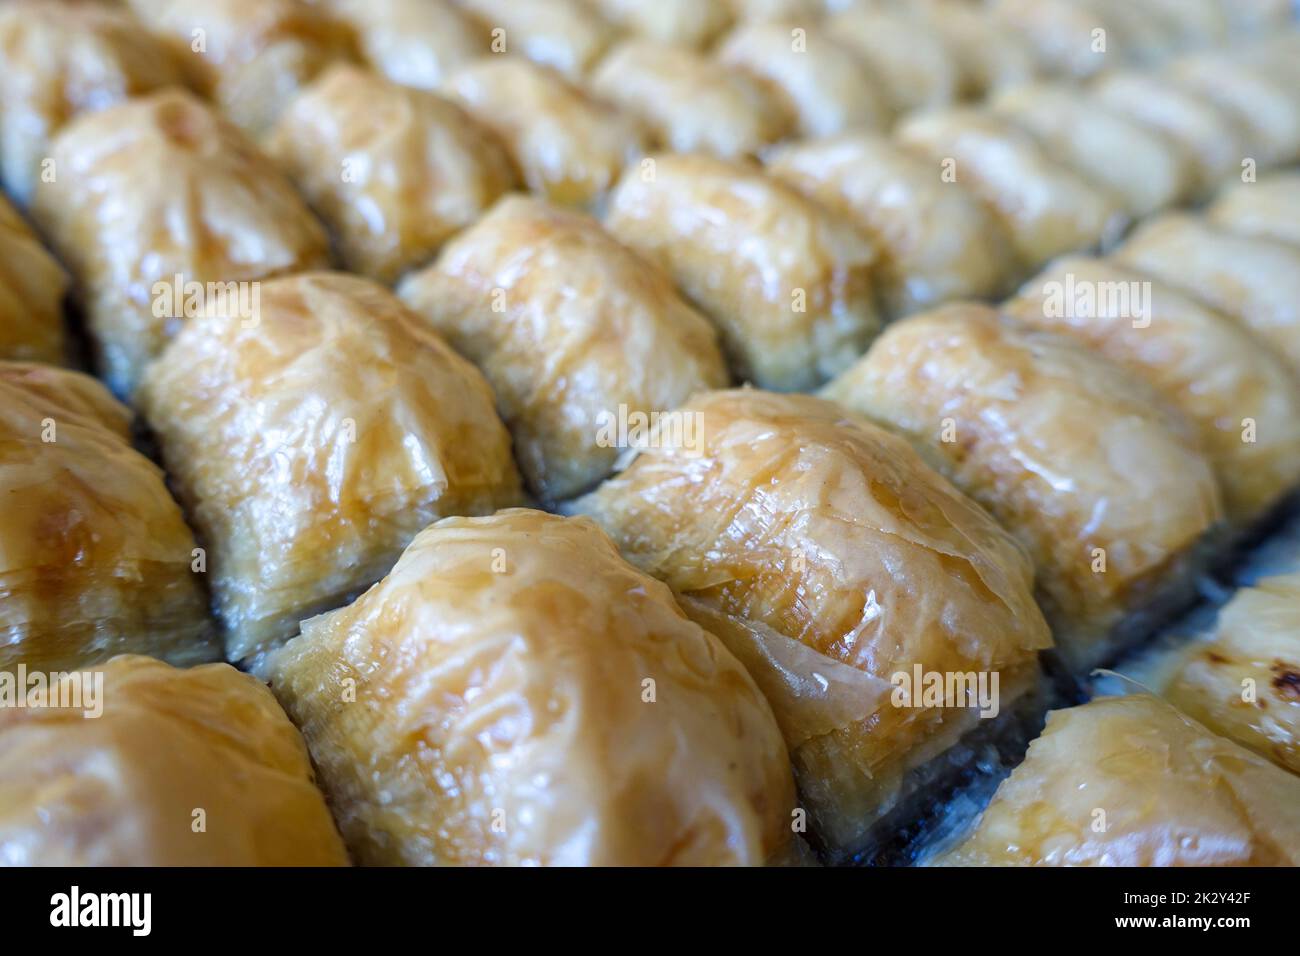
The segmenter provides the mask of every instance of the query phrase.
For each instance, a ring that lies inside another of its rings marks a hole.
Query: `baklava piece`
[[[769,159],[768,171],[854,223],[874,244],[878,258],[874,271],[887,313],[895,318],[959,298],[992,299],[1010,290],[1014,257],[1009,236],[990,210],[964,185],[942,181],[930,162],[895,145],[891,140],[868,134],[850,134],[778,147]]]
[[[1226,188],[1207,211],[1207,220],[1215,226],[1233,233],[1300,246],[1300,173],[1291,172],[1273,174],[1255,182],[1233,183]]]
[[[993,99],[991,110],[1032,134],[1051,158],[1082,173],[1120,198],[1129,214],[1135,217],[1144,217],[1188,198],[1194,187],[1194,172],[1191,160],[1173,139],[1080,94],[1077,89],[1057,84],[1033,84],[1010,90]]]
[[[696,48],[705,48],[730,24],[732,16],[730,0],[655,0],[651,3],[641,0],[591,0],[596,8],[612,23],[630,33],[660,42]]]
[[[988,515],[927,466],[904,442],[834,404],[811,397],[738,390],[701,394],[679,411],[691,428],[662,429],[627,469],[575,504],[606,527],[631,561],[672,586],[688,614],[723,640],[748,668],[770,701],[787,740],[812,832],[833,861],[870,847],[886,814],[933,801],[940,779],[924,777],[929,761],[948,758],[961,737],[1000,712],[1008,714],[1038,683],[1037,651],[1050,645],[1050,634],[1032,595],[1032,570],[1026,554]],[[922,695],[927,674],[961,674],[965,690],[943,697]],[[981,711],[976,685],[993,690],[994,704]]]
[[[912,0],[908,6],[924,18],[925,26],[938,34],[958,68],[958,98],[972,100],[983,99],[998,90],[1030,82],[1045,71],[1028,39],[989,8],[962,0]]]
[[[795,118],[795,134],[802,137],[826,136],[850,130],[885,130],[892,122],[892,110],[879,91],[879,84],[854,51],[838,43],[831,31],[793,22],[745,23],[723,40],[717,54],[722,62],[752,76],[782,102],[785,111]]]
[[[182,73],[170,50],[125,11],[105,4],[51,0],[11,0],[0,5],[0,180],[18,203],[27,204],[37,181],[57,173],[48,164],[50,140],[67,121],[80,113],[100,110],[131,97],[182,82]]]
[[[354,57],[353,39],[345,24],[331,17],[327,10],[309,0],[126,0],[141,21],[170,44],[194,87],[216,103],[231,120],[255,137],[267,131],[296,92],[332,62]]]
[[[24,665],[31,670],[76,668],[96,664],[122,652],[148,653],[183,665],[217,658],[200,578],[202,557],[160,470],[130,445],[130,413],[90,376],[49,366],[0,362],[0,547],[0,672]]]
[[[680,299],[670,280],[660,269],[616,241],[594,219],[526,197],[508,197],[471,228],[454,239],[434,265],[407,278],[399,294],[459,351],[482,369],[494,389],[501,415],[514,434],[516,457],[531,488],[542,500],[553,502],[574,496],[609,474],[626,444],[698,390],[725,386],[729,380],[715,332],[706,319]]]
[[[351,29],[361,59],[371,68],[395,82],[419,89],[436,90],[452,71],[489,52],[489,39],[481,26],[449,0],[316,0],[329,14]]]
[[[898,141],[930,158],[933,175],[947,184],[960,182],[975,192],[994,210],[1009,232],[1020,260],[1033,269],[1058,255],[1111,244],[1120,237],[1129,220],[1118,198],[1105,188],[1095,185],[1073,170],[1052,160],[1031,135],[1003,118],[971,108],[921,114],[901,125]]]
[[[792,120],[772,93],[754,79],[706,55],[686,48],[643,40],[629,40],[615,47],[601,62],[592,75],[593,90],[636,118],[653,134],[657,145],[675,152],[702,152],[730,159],[751,155],[788,133]]]
[[[1288,359],[1294,369],[1300,370],[1300,249],[1266,239],[1230,234],[1207,224],[1202,219],[1184,214],[1169,214],[1141,225],[1116,252],[1117,261],[1185,290],[1246,325]]]
[[[460,6],[475,16],[489,35],[489,50],[494,55],[519,55],[557,70],[571,78],[578,79],[588,72],[616,37],[617,31],[583,0],[457,0]]]
[[[412,536],[432,520],[450,514],[487,512],[518,502],[519,482],[508,435],[494,411],[491,391],[481,375],[385,289],[365,279],[339,274],[315,273],[260,282],[257,318],[249,322],[227,303],[191,320],[147,372],[138,396],[143,415],[159,439],[168,471],[206,548],[215,604],[224,624],[227,659],[242,660],[294,635],[299,619],[342,604],[386,573]]]
[[[1182,146],[1192,165],[1196,192],[1203,194],[1214,191],[1226,178],[1238,176],[1249,153],[1248,134],[1236,117],[1167,79],[1154,74],[1124,71],[1103,77],[1090,89],[1100,106],[1129,117],[1167,136]]]
[[[960,866],[1300,866],[1300,779],[1207,729],[1156,698],[1146,695],[1101,698],[1082,706],[1053,712],[1041,737],[1031,744],[1025,761],[1000,786],[973,833],[963,843],[935,862]]]
[[[0,709],[0,866],[347,866],[348,856],[313,774],[304,741],[263,683],[222,663],[181,670],[144,656],[123,655],[93,670],[63,675],[50,691],[61,706]]]
[[[796,822],[789,759],[771,709],[740,663],[711,635],[684,616],[667,588],[626,563],[608,538],[590,521],[513,508],[486,518],[445,518],[417,535],[388,576],[349,607],[305,622],[302,635],[271,656],[266,669],[276,694],[302,729],[345,839],[357,862],[371,865],[759,865],[791,843]]]
[[[67,360],[62,311],[62,303],[68,287],[68,278],[62,268],[44,247],[18,212],[0,194],[0,359],[62,364]]]
[[[1213,731],[1300,775],[1300,573],[1261,580],[1256,586],[1240,590],[1221,610],[1212,637],[1187,646],[1165,684],[1162,695],[1184,712]]]
[[[147,362],[157,355],[168,339],[217,290],[238,297],[237,283],[327,265],[327,234],[289,182],[241,132],[187,92],[166,90],[70,122],[54,142],[53,154],[59,173],[55,181],[39,185],[34,202],[35,218],[69,268],[95,344],[101,373],[116,393],[129,394]]]
[[[868,242],[848,222],[753,166],[700,156],[660,155],[627,172],[610,199],[605,223],[617,237],[665,267],[685,295],[720,327],[724,347],[739,377],[776,390],[802,390],[816,386],[852,362],[865,348],[879,327],[870,272],[874,254]]]
[[[880,84],[886,103],[894,113],[901,114],[915,110],[949,105],[957,100],[962,79],[955,53],[945,42],[941,33],[906,9],[874,8],[852,8],[831,17],[825,31],[860,57]]]
[[[457,105],[433,93],[397,84],[360,67],[340,63],[328,69],[293,100],[268,138],[266,146],[331,230],[343,267],[389,284],[407,270],[429,262],[449,236],[474,221],[516,182],[512,163],[499,141]]]
[[[1203,556],[1197,546],[1221,518],[1220,491],[1190,424],[1163,404],[1155,392],[1104,359],[1059,336],[1018,325],[979,305],[949,305],[891,325],[861,361],[829,385],[823,394],[903,433],[960,488],[989,510],[1025,546],[1035,562],[1040,600],[1069,665],[1080,671],[1107,660],[1135,636],[1124,629],[1139,619],[1131,611],[1188,599]]]
[[[631,116],[592,96],[551,69],[517,57],[489,57],[457,71],[449,77],[443,90],[498,136],[508,150],[528,189],[558,203],[583,207],[593,206],[613,187],[623,169],[648,150],[648,135]]]
[[[1088,77],[1129,64],[1150,64],[1170,52],[1176,33],[1171,27],[1172,20],[1159,19],[1155,8],[1140,7],[1131,0],[994,0],[992,8],[996,14],[1029,40],[1041,61],[1054,71],[1076,79]]]
[[[1195,425],[1203,448],[1219,479],[1228,516],[1239,526],[1251,528],[1300,483],[1300,386],[1289,366],[1238,323],[1168,285],[1108,261],[1089,257],[1066,257],[1025,284],[1018,296],[1002,309],[1027,325],[1064,333],[1146,381]]]

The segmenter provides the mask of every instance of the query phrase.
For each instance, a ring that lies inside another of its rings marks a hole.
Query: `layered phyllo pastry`
[[[49,141],[66,122],[79,113],[100,110],[133,96],[182,82],[180,66],[167,47],[124,10],[107,4],[58,0],[10,0],[0,6],[0,179],[12,197],[25,205],[38,181],[58,175],[58,168],[50,165]]]
[[[1195,426],[1203,449],[1221,485],[1227,514],[1238,525],[1252,527],[1300,483],[1300,385],[1287,363],[1239,323],[1173,287],[1107,260],[1073,255],[1057,261],[1025,285],[1002,309],[1027,325],[1066,334],[1150,384]]]
[[[450,0],[314,0],[331,16],[350,30],[359,57],[366,65],[397,83],[421,89],[436,90],[452,71],[490,52],[488,35],[482,26]]]
[[[313,774],[305,743],[263,683],[222,663],[180,670],[146,656],[122,655],[94,669],[61,674],[49,685],[47,706],[0,708],[0,866],[347,866],[347,854]]]
[[[631,116],[596,98],[555,71],[519,57],[487,57],[454,72],[444,84],[444,91],[496,134],[508,150],[528,189],[555,202],[577,206],[593,206],[614,184],[623,170],[647,150],[648,134]]]
[[[974,191],[992,209],[1006,227],[1019,258],[1031,268],[1059,255],[1114,243],[1128,224],[1128,217],[1118,196],[1072,169],[1053,160],[1032,135],[1009,121],[983,109],[963,108],[920,114],[900,125],[897,138],[905,146],[921,152],[930,160],[932,174],[944,184],[960,183]]]
[[[384,575],[413,535],[432,520],[450,514],[487,512],[518,502],[520,486],[507,432],[495,413],[490,389],[480,374],[387,290],[367,280],[340,274],[313,273],[259,283],[259,310],[252,320],[225,302],[190,320],[146,374],[138,396],[140,408],[160,443],[168,471],[207,551],[208,571],[230,661],[242,660],[294,635],[299,620],[342,603]]]
[[[269,129],[296,91],[332,62],[354,56],[352,37],[344,23],[329,16],[327,10],[309,0],[126,0],[139,19],[171,46],[193,86],[215,102],[230,119],[251,134],[260,135]]]
[[[347,845],[357,863],[373,865],[757,865],[779,853],[796,838],[799,825],[787,752],[771,709],[750,675],[720,641],[684,616],[667,587],[626,563],[608,538],[589,520],[513,508],[489,517],[443,519],[416,536],[389,575],[349,607],[304,622],[302,635],[272,655],[265,668],[276,694],[303,732]]]
[[[115,393],[130,394],[144,367],[213,293],[239,298],[240,286],[271,275],[325,266],[328,253],[328,236],[284,175],[236,128],[190,94],[172,88],[73,120],[51,146],[58,177],[39,185],[34,200],[34,217],[72,273],[76,295],[84,309],[100,371]]]
[[[1123,0],[992,0],[993,9],[1000,18],[1029,40],[1041,61],[1055,71],[1074,78],[1085,78],[1129,64],[1151,66],[1177,49],[1173,17],[1163,17],[1155,6]]]
[[[337,63],[319,76],[286,107],[267,142],[267,148],[325,222],[334,237],[341,262],[348,269],[388,284],[404,272],[431,260],[447,237],[475,220],[516,182],[513,165],[498,140],[455,104],[429,91],[402,86],[358,66]]]
[[[641,0],[590,0],[596,9],[609,21],[626,32],[660,42],[698,48],[706,47],[732,22],[732,0],[656,0],[652,4]]]
[[[879,135],[856,133],[780,146],[770,155],[767,171],[850,221],[872,241],[877,257],[873,272],[886,313],[896,318],[960,298],[990,299],[1010,290],[1015,257],[1008,234],[995,214],[965,185],[941,180],[932,163]]]
[[[1230,232],[1300,246],[1300,173],[1289,172],[1273,174],[1257,181],[1233,183],[1226,188],[1207,210],[1207,219],[1212,225]]]
[[[1191,594],[1201,555],[1197,546],[1223,516],[1219,488],[1191,424],[1162,402],[1155,391],[1108,361],[1065,338],[1016,324],[983,306],[955,304],[892,324],[862,360],[826,387],[823,394],[904,434],[960,488],[989,510],[1027,548],[1036,566],[1039,598],[1067,661],[1078,671],[1107,660],[1133,635],[1121,632],[1132,610]]]
[[[971,836],[935,862],[963,866],[1300,866],[1300,779],[1203,726],[1159,699],[1145,694],[1105,698],[1050,714],[1044,734],[1031,744],[1025,761],[1002,783]]]
[[[792,121],[779,100],[761,81],[710,56],[687,48],[636,38],[617,45],[602,60],[591,76],[592,89],[644,125],[653,137],[656,145],[675,152],[701,152],[727,158],[749,156],[786,135]]]
[[[831,861],[871,848],[891,812],[913,812],[942,786],[931,762],[952,751],[962,737],[1014,707],[1038,685],[1037,652],[1052,642],[1032,594],[1032,569],[1026,553],[986,513],[923,463],[907,443],[832,403],[812,397],[737,390],[701,394],[678,410],[688,427],[659,429],[627,469],[572,506],[602,524],[633,563],[671,585],[689,615],[721,639],[748,668],[771,703],[791,754],[811,832]],[[936,673],[944,693],[933,692]]]
[[[145,653],[181,664],[216,658],[203,587],[203,555],[164,483],[162,471],[130,445],[131,413],[90,376],[49,366],[0,361],[0,558],[0,671],[62,669],[92,666],[122,652]]]
[[[626,172],[609,201],[605,223],[617,237],[665,268],[685,295],[719,327],[727,354],[738,377],[778,391],[813,388],[852,362],[865,348],[879,327],[871,270],[874,253],[868,241],[845,220],[753,166],[700,156],[666,154],[652,157]]]
[[[583,0],[456,0],[463,9],[474,15],[489,35],[489,51],[495,55],[519,55],[557,70],[575,80],[588,72],[617,36],[617,31]]]
[[[1194,186],[1194,169],[1182,146],[1167,135],[1085,97],[1069,86],[1043,83],[1017,87],[996,96],[991,109],[1033,135],[1051,158],[1110,190],[1133,217],[1145,216],[1187,199]]]
[[[851,130],[885,130],[892,122],[892,107],[880,90],[880,85],[855,50],[838,42],[833,30],[792,22],[753,22],[742,24],[721,41],[717,55],[722,62],[755,78],[780,100],[785,111],[795,118],[795,136],[825,136]]]
[[[60,265],[44,247],[16,209],[0,194],[0,359],[19,360],[60,364],[67,359],[62,310],[63,300],[68,287],[68,277]]]
[[[924,18],[925,26],[938,34],[957,66],[958,98],[971,100],[984,98],[1001,89],[1028,83],[1046,71],[1027,35],[1018,31],[990,7],[959,0],[908,0],[902,7],[912,10]]]
[[[1127,266],[1182,289],[1242,322],[1300,371],[1300,248],[1275,241],[1228,233],[1197,217],[1182,213],[1163,216],[1142,224],[1116,252],[1116,259]]]
[[[887,106],[895,113],[902,114],[915,110],[949,105],[958,99],[962,80],[959,63],[952,50],[944,41],[943,34],[905,8],[891,8],[887,5],[854,6],[831,17],[825,26],[828,33],[860,57],[880,86]]]
[[[454,239],[434,265],[409,277],[400,288],[401,297],[459,351],[482,369],[494,389],[502,418],[513,432],[516,458],[533,492],[552,503],[585,491],[611,471],[618,456],[645,436],[650,426],[699,390],[726,386],[729,377],[713,326],[679,297],[666,273],[618,242],[593,219],[529,197],[507,197],[475,225]]]

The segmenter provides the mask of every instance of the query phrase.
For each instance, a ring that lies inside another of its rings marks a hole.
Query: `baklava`
[[[69,281],[63,269],[45,248],[15,208],[0,195],[0,360],[16,360],[62,364],[68,359],[64,329],[62,308]]]
[[[1288,172],[1272,174],[1258,181],[1230,183],[1206,212],[1208,222],[1217,227],[1241,235],[1274,240],[1300,247],[1300,173]]]
[[[50,690],[55,706],[0,709],[0,866],[347,866],[347,854],[313,774],[303,739],[262,682],[223,663],[180,670],[146,656],[122,655],[93,670],[63,674]]]
[[[697,390],[726,386],[729,377],[714,330],[705,318],[681,300],[663,271],[616,241],[592,218],[527,197],[509,197],[452,242],[433,266],[409,277],[399,289],[401,297],[457,349],[480,367],[492,385],[502,417],[514,434],[516,458],[533,491],[544,501],[555,502],[578,494],[609,474],[622,451],[664,413],[668,413]]]
[[[147,653],[182,665],[217,658],[203,588],[204,557],[164,483],[162,471],[130,445],[131,413],[90,376],[49,366],[0,362],[0,545],[0,671],[62,669],[94,665],[122,652]]]
[[[514,508],[486,518],[445,518],[417,535],[388,576],[349,607],[304,622],[302,635],[269,657],[266,669],[276,694],[302,730],[347,844],[357,862],[370,865],[760,865],[793,841],[798,823],[788,756],[771,709],[752,679],[716,638],[690,621],[675,604],[668,588],[625,563],[610,540],[589,520]]]
[[[474,16],[489,34],[489,50],[492,55],[519,55],[553,68],[576,80],[588,72],[617,35],[617,31],[582,0],[457,0],[459,6]]]
[[[452,71],[489,52],[489,38],[482,26],[450,0],[316,0],[331,16],[350,29],[360,58],[371,68],[397,83],[421,89],[436,90]]]
[[[385,574],[414,533],[436,518],[457,513],[481,513],[518,503],[519,480],[507,433],[494,411],[491,391],[481,375],[386,289],[368,280],[342,274],[311,273],[259,283],[257,316],[249,321],[227,302],[190,321],[146,373],[138,397],[143,415],[157,436],[168,471],[205,547],[215,606],[223,622],[227,659],[240,661],[293,636],[301,618],[340,605]]]
[[[826,26],[827,33],[860,57],[880,85],[887,106],[897,114],[948,105],[957,100],[962,80],[957,59],[941,34],[906,9],[883,7],[852,8],[831,17]]]
[[[732,21],[731,0],[655,0],[651,4],[641,0],[592,0],[593,5],[613,24],[630,33],[660,42],[698,48],[707,47]]]

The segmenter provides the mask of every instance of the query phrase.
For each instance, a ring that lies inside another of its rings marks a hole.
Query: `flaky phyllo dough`
[[[347,855],[313,775],[304,741],[263,684],[223,663],[179,670],[145,656],[123,655],[93,670],[68,674],[50,695],[55,706],[0,709],[0,866],[347,866]]]
[[[418,535],[389,575],[351,606],[304,623],[302,635],[269,657],[267,670],[276,694],[302,729],[349,848],[362,864],[587,865],[760,864],[792,840],[794,792],[786,750],[768,704],[745,670],[718,640],[683,616],[667,588],[627,564],[604,534],[588,520],[513,508],[490,517],[444,519]]]
[[[979,721],[975,706],[901,706],[894,694],[896,675],[925,672],[997,674],[1000,709],[1007,709],[1037,676],[1036,651],[1051,644],[1047,628],[1033,598],[1029,558],[991,518],[922,462],[906,443],[827,401],[738,389],[700,395],[680,410],[696,427],[652,439],[628,469],[576,503],[576,509],[597,518],[633,562],[671,585],[690,615],[721,638],[750,670],[770,700],[789,747],[812,829],[833,856],[853,851],[873,822],[898,802],[906,772],[940,753]]]
[[[103,377],[119,395],[132,391],[145,364],[156,355],[193,310],[186,303],[226,293],[225,285],[326,265],[328,237],[285,177],[243,134],[191,94],[172,89],[130,101],[70,123],[52,144],[56,178],[39,184],[34,201],[35,218],[72,272],[77,294],[85,308]],[[197,300],[191,295],[191,282],[202,291]],[[246,289],[230,290],[242,299]]]
[[[502,416],[514,434],[519,464],[536,495],[551,502],[585,491],[612,470],[616,457],[658,417],[669,412],[699,389],[725,386],[729,379],[714,331],[705,318],[680,299],[669,278],[659,268],[617,242],[593,219],[527,197],[509,197],[451,242],[434,266],[410,276],[399,293],[463,354],[483,370],[493,387]]]
[[[66,274],[14,208],[0,194],[0,359],[35,361],[61,364],[66,360],[62,305],[68,282]]]
[[[1209,640],[1189,644],[1168,676],[1162,693],[1176,706],[1211,729],[1235,741],[1295,773],[1300,773],[1300,574],[1294,573],[1263,580],[1253,587],[1239,591],[1220,612],[1214,633]]]
[[[1300,779],[1207,729],[1153,696],[1101,697],[1086,705],[1051,713],[1044,734],[1031,744],[1026,759],[1000,787],[971,837],[937,861],[949,865],[1119,866],[1300,865]]]
[[[515,175],[510,159],[496,138],[453,103],[430,92],[404,87],[362,68],[337,63],[306,88],[289,104],[268,140],[268,151],[284,168],[331,229],[345,268],[390,283],[407,269],[427,263],[451,234],[475,221],[497,198],[515,185]]]
[[[1219,488],[1191,426],[1144,383],[1064,337],[1019,326],[981,305],[954,304],[893,324],[865,357],[826,388],[823,394],[902,432],[960,488],[986,508],[1029,549],[1037,569],[1039,596],[1064,653],[1078,668],[1092,666],[1111,655],[1118,639],[1114,631],[1128,612],[1165,599],[1177,588],[1190,588],[1198,544],[1223,516]]]
[[[182,73],[170,50],[127,12],[103,3],[54,0],[11,0],[0,5],[0,177],[11,194],[25,204],[38,178],[51,172],[43,166],[50,140],[64,123],[81,112],[100,110],[130,97],[182,82]]]
[[[147,374],[139,393],[140,408],[161,442],[165,463],[206,549],[216,605],[226,629],[226,654],[235,661],[294,635],[299,619],[337,605],[384,574],[416,531],[446,514],[487,512],[516,502],[520,493],[508,435],[494,411],[489,387],[480,374],[385,289],[367,280],[340,274],[313,273],[260,283],[260,310],[255,322],[219,309],[190,321]]]
[[[130,446],[130,412],[89,376],[46,366],[0,361],[0,645],[0,671],[24,664],[31,670],[58,670],[95,664],[121,652],[146,653],[182,664],[216,657],[195,560],[195,542],[165,484],[160,470]]]

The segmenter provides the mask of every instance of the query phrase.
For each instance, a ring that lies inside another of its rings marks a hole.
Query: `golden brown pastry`
[[[700,48],[709,45],[730,23],[732,15],[729,0],[655,0],[651,4],[641,0],[592,0],[593,5],[611,22],[631,33],[664,43]]]
[[[687,48],[638,39],[627,41],[613,48],[592,73],[592,89],[640,121],[653,134],[658,145],[676,152],[701,152],[732,159],[753,154],[785,135],[792,121],[778,100],[754,80],[710,57]]]
[[[870,272],[873,254],[868,242],[845,221],[754,167],[706,157],[664,154],[628,171],[611,197],[605,223],[617,237],[665,267],[684,294],[720,327],[723,344],[738,375],[770,389],[791,390],[810,389],[846,366],[863,351],[878,328]]]
[[[907,0],[906,6],[922,16],[926,27],[937,33],[955,61],[958,74],[958,96],[968,99],[982,99],[997,90],[1029,82],[1044,72],[1036,54],[1027,37],[987,7],[962,0]]]
[[[519,55],[553,68],[574,79],[579,78],[591,68],[617,35],[613,27],[582,0],[457,0],[460,6],[475,16],[490,35],[489,49],[491,53]]]
[[[417,535],[388,576],[349,607],[305,622],[302,636],[271,656],[267,669],[275,692],[302,729],[348,846],[359,863],[375,865],[758,865],[791,841],[794,795],[787,753],[767,702],[743,668],[718,640],[684,617],[667,588],[628,565],[592,521],[512,508],[488,518],[446,518]]]
[[[51,366],[0,362],[0,559],[0,669],[59,670],[94,665],[124,651],[146,653],[184,664],[216,658],[193,538],[164,483],[161,470],[130,446],[130,412],[91,377]]]
[[[871,239],[878,255],[875,274],[887,312],[895,318],[958,298],[993,298],[1008,290],[1014,259],[1010,239],[1000,222],[964,185],[943,182],[928,161],[901,148],[885,137],[858,133],[780,146],[770,156],[767,171],[853,222]]]
[[[956,100],[960,91],[961,77],[955,52],[945,42],[942,34],[906,9],[870,8],[852,8],[832,16],[827,22],[826,31],[860,56],[880,84],[887,104],[897,113],[948,105]]]
[[[1238,182],[1228,185],[1207,211],[1207,220],[1215,226],[1230,232],[1300,246],[1300,172],[1274,173],[1255,182]]]
[[[1255,866],[1300,865],[1300,780],[1185,717],[1164,702],[1147,695],[1101,698],[1082,706],[1052,712],[1043,735],[1031,744],[1026,759],[998,789],[972,836],[936,863],[964,866]]]
[[[70,122],[53,144],[53,156],[62,174],[53,182],[39,184],[33,207],[37,221],[71,271],[97,350],[101,372],[116,393],[129,394],[143,369],[187,317],[192,282],[205,293],[192,301],[199,308],[210,283],[242,282],[326,265],[328,249],[327,235],[285,177],[239,131],[190,94],[167,89]]]
[[[218,104],[228,117],[251,134],[260,135],[270,128],[296,91],[332,62],[353,57],[352,37],[345,24],[332,18],[326,10],[307,0],[126,0],[139,19],[169,43],[188,74],[192,85]]]
[[[421,89],[436,90],[452,71],[489,52],[489,40],[481,26],[449,0],[316,0],[329,15],[351,29],[360,56],[370,68],[401,84]]]
[[[332,231],[344,267],[389,284],[408,269],[428,263],[449,236],[474,221],[516,182],[510,159],[496,138],[457,105],[428,91],[401,86],[360,67],[336,63],[305,88],[285,110],[266,143],[270,154],[279,162]]]
[[[1027,325],[1067,334],[1150,384],[1195,425],[1203,448],[1222,486],[1227,515],[1240,525],[1253,523],[1300,483],[1300,387],[1292,370],[1240,324],[1167,285],[1106,260],[1077,256],[1060,259],[1023,286],[1018,297],[1002,309]]]
[[[891,325],[860,362],[826,387],[823,394],[904,433],[964,491],[986,507],[1029,550],[1037,569],[1040,601],[1069,662],[1080,670],[1101,662],[1117,648],[1111,632],[1128,611],[1189,582],[1193,548],[1221,517],[1220,491],[1190,425],[1161,402],[1156,393],[1109,362],[1062,337],[1013,324],[982,305],[954,304]]]
[[[613,186],[624,167],[647,150],[647,134],[632,117],[595,98],[553,70],[518,57],[486,57],[450,75],[444,90],[503,141],[529,190],[558,203],[579,206],[593,205]]]
[[[722,40],[717,55],[722,62],[754,77],[782,102],[784,111],[795,118],[795,133],[802,137],[825,136],[849,130],[883,130],[892,122],[891,109],[880,91],[878,82],[854,51],[836,41],[835,34],[804,22],[788,21],[784,22],[750,22],[741,25]]]
[[[1270,77],[1266,71],[1254,69],[1240,58],[1226,53],[1210,52],[1179,58],[1168,65],[1163,73],[1176,85],[1187,90],[1200,100],[1212,103],[1237,120],[1247,133],[1247,155],[1263,166],[1291,163],[1300,158],[1300,95],[1285,83]]]
[[[1245,324],[1287,358],[1295,369],[1300,370],[1300,249],[1281,243],[1224,232],[1189,214],[1169,214],[1141,225],[1116,252],[1117,261],[1185,290]]]
[[[31,361],[61,364],[66,360],[62,304],[68,285],[68,277],[62,268],[44,247],[17,211],[0,194],[0,359]]]
[[[990,105],[993,111],[1031,133],[1052,159],[1079,172],[1118,197],[1130,215],[1143,217],[1186,199],[1194,188],[1194,165],[1181,146],[1166,135],[1120,113],[1113,112],[1067,85],[1042,83],[1016,87],[997,96]]]
[[[63,124],[79,113],[102,109],[132,96],[181,82],[181,71],[170,51],[127,12],[104,4],[62,2],[58,0],[11,0],[0,5],[0,178],[12,196],[21,203],[27,203],[38,179],[57,173],[44,164],[49,155],[49,141]]]
[[[1240,590],[1221,610],[1214,633],[1209,640],[1189,644],[1162,692],[1171,703],[1203,725],[1295,773],[1300,773],[1300,573],[1267,578],[1253,587]]]
[[[1242,161],[1248,156],[1248,133],[1234,116],[1163,77],[1151,73],[1122,71],[1103,76],[1090,90],[1103,107],[1125,115],[1169,137],[1181,145],[1193,164],[1196,189],[1202,193],[1214,190],[1227,177],[1240,175]]]
[[[217,309],[191,320],[147,372],[138,396],[141,410],[160,441],[168,471],[206,547],[216,608],[224,621],[227,659],[242,660],[295,634],[299,619],[338,605],[385,574],[413,534],[432,520],[448,514],[488,512],[517,502],[520,488],[507,433],[494,412],[488,383],[385,288],[362,278],[330,273],[312,273],[261,282],[257,321],[244,321],[229,309]]]
[[[918,115],[903,123],[898,132],[898,141],[930,158],[934,178],[967,185],[990,206],[1006,226],[1019,257],[1030,267],[1036,267],[1058,255],[1111,243],[1122,234],[1128,219],[1118,198],[1108,190],[1093,184],[1071,169],[1054,162],[1028,133],[987,111],[963,108]]]
[[[144,656],[122,655],[94,670],[67,675],[60,686],[63,701],[70,701],[72,687],[82,694],[79,707],[0,708],[0,866],[347,866],[347,854],[314,778],[304,742],[263,683],[223,663],[181,670]],[[85,719],[95,708],[84,706],[92,697],[101,714]]]
[[[974,705],[924,706],[919,695],[895,694],[915,669],[995,678],[1002,711],[1037,681],[1036,651],[1051,644],[1048,630],[1031,595],[1032,574],[1027,556],[989,516],[921,462],[906,443],[831,403],[811,397],[736,390],[701,394],[681,409],[697,422],[696,442],[664,432],[624,471],[575,504],[606,527],[631,561],[672,586],[688,614],[719,636],[749,669],[771,702],[790,749],[810,825],[834,859],[855,851],[874,822],[908,794],[907,774],[949,747],[981,720]]]
[[[729,380],[714,328],[679,297],[667,275],[619,243],[594,220],[531,198],[510,196],[448,246],[436,264],[407,278],[400,290],[401,296],[461,353],[479,365],[492,385],[502,417],[514,433],[516,458],[532,490],[545,501],[558,501],[582,492],[609,473],[627,441],[636,439],[652,418],[670,412],[697,390],[725,386]]]

